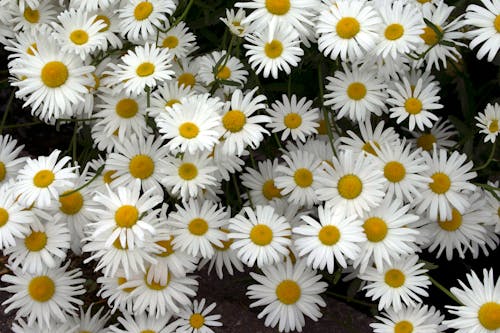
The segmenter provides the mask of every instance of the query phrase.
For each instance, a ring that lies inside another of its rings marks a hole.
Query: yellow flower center
[[[161,240],[156,242],[156,244],[157,244],[164,248],[164,250],[162,253],[158,254],[157,255],[161,257],[167,257],[175,252],[173,248],[172,241],[174,240],[174,236],[170,236],[169,240]]]
[[[122,99],[116,104],[115,111],[119,116],[123,118],[127,118],[127,119],[135,116],[139,110],[139,106],[137,102],[133,99],[127,98],[123,99]]]
[[[32,55],[30,56],[34,56],[34,51],[38,51],[37,45],[36,43],[32,43],[28,49],[26,50],[27,54]]]
[[[295,171],[293,178],[294,177],[295,182],[299,187],[304,188],[311,186],[313,182],[313,175],[310,170],[309,170],[305,168],[300,168]]]
[[[387,225],[383,219],[376,217],[371,217],[366,219],[363,225],[363,228],[368,240],[371,242],[378,242],[382,241],[386,237],[388,230]]]
[[[431,177],[433,181],[433,182],[429,184],[430,189],[435,193],[438,194],[442,194],[446,193],[449,189],[451,185],[451,183],[450,179],[446,174],[441,172],[436,172],[438,173],[434,173]]]
[[[284,123],[287,128],[294,129],[299,127],[302,123],[302,119],[300,115],[296,113],[288,113],[284,118]]]
[[[337,23],[336,27],[336,31],[339,37],[345,39],[350,39],[354,37],[359,33],[360,29],[360,25],[357,19],[352,17],[345,17],[341,19]]]
[[[185,163],[181,164],[178,170],[178,174],[181,179],[189,181],[197,177],[198,173],[198,170],[196,166],[192,163],[186,162],[188,163]]]
[[[103,176],[103,180],[106,184],[110,184],[115,178],[111,177],[118,171],[114,170],[110,170],[106,172],[105,172]]]
[[[157,333],[157,332],[153,330],[147,329],[148,330],[143,330],[139,333]],[[91,333],[90,331],[89,333]]]
[[[440,221],[442,220],[438,219],[438,223],[441,228],[449,232],[452,232],[456,230],[461,226],[462,222],[462,215],[457,209],[453,208],[452,211],[452,216],[451,220],[446,220]]]
[[[284,15],[289,11],[291,6],[290,1],[291,0],[266,0],[265,3],[266,8],[271,14],[278,15]]]
[[[163,40],[162,45],[165,48],[173,49],[177,47],[179,43],[178,37],[170,35],[172,36],[168,36]]]
[[[141,77],[145,77],[149,76],[153,74],[155,70],[155,66],[153,63],[149,62],[143,62],[145,63],[141,63],[136,69],[136,74]]]
[[[147,280],[147,271],[145,275],[144,273],[144,281],[147,287],[152,290],[159,291],[163,290],[168,287],[169,283],[171,279],[171,274],[167,272],[168,276],[167,281],[165,285],[162,285],[161,283],[153,281],[150,284]]]
[[[192,87],[196,84],[196,80],[194,75],[190,73],[182,73],[178,78],[178,86],[180,87],[183,85],[187,87]]]
[[[3,208],[0,207],[0,228],[4,226],[8,222],[9,218],[9,214],[7,210]]]
[[[68,69],[65,64],[59,61],[52,61],[45,64],[41,71],[41,80],[47,87],[52,88],[56,88],[61,86],[67,81],[69,74]]]
[[[319,240],[325,245],[330,246],[335,244],[339,241],[340,237],[340,233],[339,229],[335,226],[331,225],[327,225],[327,226],[322,227],[318,235]]]
[[[269,180],[265,181],[262,187],[262,191],[263,195],[267,200],[271,200],[274,198],[281,198],[282,196],[280,192],[281,190],[276,187],[273,178]]]
[[[401,24],[395,23],[386,27],[384,34],[386,39],[391,40],[396,40],[402,37],[404,33],[404,28]]]
[[[283,45],[280,41],[276,40],[272,40],[270,43],[266,43],[264,49],[266,56],[272,59],[278,58],[282,54],[283,50]]]
[[[233,133],[237,133],[237,132],[241,131],[246,123],[246,117],[244,113],[242,111],[238,110],[230,110],[223,116],[222,121],[224,128],[229,131]]]
[[[219,251],[226,251],[231,248],[230,247],[233,242],[233,239],[229,239],[225,241],[223,240],[220,242],[224,245],[221,247],[214,245],[212,246],[215,248]]]
[[[118,239],[117,237],[113,243],[114,248],[115,248],[119,250],[128,250],[128,246],[126,243],[124,248],[121,244],[120,238],[118,236]]]
[[[37,252],[41,250],[46,247],[47,241],[47,236],[45,232],[41,231],[32,231],[31,234],[26,237],[24,241],[26,247],[29,251],[33,252]]]
[[[192,139],[198,136],[199,132],[199,127],[195,124],[191,122],[185,122],[179,126],[179,134],[183,137],[187,139]]]
[[[203,316],[199,313],[193,313],[190,317],[189,322],[192,328],[196,329],[200,329],[204,324],[205,320]]]
[[[273,232],[269,226],[262,224],[256,224],[251,230],[250,234],[250,238],[255,245],[264,246],[270,244],[273,238]]]
[[[196,219],[191,220],[188,225],[188,229],[192,235],[201,236],[203,235],[207,232],[209,228],[208,224],[205,219],[199,218],[194,218]]]
[[[417,98],[411,97],[406,100],[404,105],[406,112],[412,115],[415,115],[420,113],[422,109],[422,102]]]
[[[295,304],[301,297],[301,289],[299,285],[295,281],[286,279],[280,282],[276,289],[276,295],[279,301],[284,304],[287,305]]]
[[[430,46],[437,44],[439,41],[438,37],[435,31],[430,27],[426,26],[424,29],[424,33],[419,36],[424,40],[425,44],[429,45]],[[440,31],[442,31],[441,27],[437,26]]]
[[[56,288],[55,284],[51,278],[45,275],[37,276],[32,278],[28,286],[28,292],[32,299],[38,302],[46,302],[50,300],[53,296]]]
[[[33,179],[33,183],[36,187],[41,188],[45,188],[52,184],[53,180],[54,181],[55,177],[54,173],[50,170],[39,170],[35,175]]]
[[[6,177],[6,168],[4,163],[0,161],[0,182],[4,180]]]
[[[134,16],[136,20],[141,21],[147,19],[153,11],[153,7],[152,3],[144,1],[143,1],[136,6],[134,10]]]
[[[431,0],[418,0],[416,1],[422,4],[423,4],[433,1]]]
[[[496,16],[494,22],[494,26],[497,32],[500,33],[500,14]]]
[[[94,21],[94,23],[100,21],[104,21],[102,22],[106,25],[104,27],[99,30],[99,32],[104,32],[108,30],[111,24],[109,17],[108,17],[104,15],[97,15]]]
[[[38,10],[36,9],[31,9],[30,7],[26,7],[23,14],[24,18],[30,23],[34,24],[38,23],[40,18],[40,14]]]
[[[140,154],[133,157],[130,161],[129,166],[129,170],[131,175],[136,178],[143,179],[147,179],[153,174],[155,167],[154,163],[151,157],[147,155]]]
[[[412,333],[413,331],[413,325],[411,322],[404,320],[399,322],[394,326],[394,333]]]
[[[171,107],[175,104],[180,103],[180,100],[174,98],[169,100],[165,103],[165,106],[170,107]]]
[[[500,326],[500,304],[495,302],[487,302],[481,306],[478,312],[478,317],[479,321],[483,327],[487,329],[492,331],[497,330]]]
[[[425,133],[418,137],[416,141],[418,147],[422,148],[422,149],[427,151],[431,151],[433,147],[433,144],[437,142],[436,138],[433,134],[429,133]]]
[[[127,280],[127,279],[123,277],[118,277],[117,282],[118,286],[120,286],[128,281]],[[128,293],[132,292],[135,288],[136,287],[130,287],[132,288],[127,288],[121,289],[124,291]]]
[[[217,78],[224,80],[228,80],[231,75],[231,71],[227,66],[223,66],[225,67],[220,68],[217,74]]]
[[[87,43],[89,39],[89,36],[87,32],[83,30],[79,29],[72,31],[70,35],[70,39],[74,44],[78,45],[82,45]]]
[[[355,199],[362,193],[363,185],[359,177],[353,174],[348,174],[340,178],[337,184],[337,188],[340,196],[346,199]]]
[[[114,218],[115,218],[116,225],[121,228],[131,228],[138,221],[139,213],[138,209],[134,206],[130,205],[123,205],[116,210]]]
[[[380,149],[380,146],[378,142],[374,141],[368,141],[362,146],[362,150],[375,156],[379,156],[378,155],[372,145],[373,145],[379,149]]]
[[[499,130],[499,120],[495,119],[492,119],[488,127],[488,129],[490,132],[491,133],[497,133]]]
[[[353,82],[348,86],[347,93],[349,98],[357,101],[363,99],[366,95],[367,91],[366,87],[363,83],[357,82]]]
[[[386,284],[393,288],[398,288],[402,286],[404,284],[405,280],[405,276],[403,272],[402,272],[398,269],[389,269],[385,274],[385,275],[384,279]]]
[[[391,182],[395,183],[399,182],[405,178],[406,172],[405,168],[403,164],[397,161],[389,161],[384,167],[384,176]]]
[[[60,206],[59,209],[64,213],[68,215],[74,215],[78,213],[81,209],[83,205],[84,202],[83,197],[79,191],[73,193],[68,195],[63,195],[70,192],[71,191],[65,191],[62,196],[59,197]]]
[[[328,133],[327,123],[325,119],[322,119],[318,121],[319,126],[317,128],[319,136],[320,135],[327,135]]]

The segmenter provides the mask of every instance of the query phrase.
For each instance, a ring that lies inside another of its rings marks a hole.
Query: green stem
[[[462,305],[462,304],[456,297],[456,296],[451,293],[447,288],[442,285],[429,275],[427,273],[427,275],[434,286],[435,286],[439,289],[454,301],[458,304]]]
[[[349,302],[347,303],[352,303],[361,305],[369,307],[374,307],[375,305],[375,304],[358,300],[353,298],[348,297],[344,295],[339,294],[331,291],[327,291],[327,294],[332,296],[343,300]]]
[[[496,150],[496,143],[497,143],[496,139],[494,143],[493,143],[491,151],[489,156],[486,162],[483,164],[479,166],[472,169],[470,170],[472,171],[476,171],[481,170],[487,167],[491,162],[493,160],[494,154]]]
[[[322,63],[321,62],[318,66],[318,82],[320,94],[319,96],[320,100],[320,110],[324,111],[323,112],[323,115],[325,120],[327,129],[327,133],[332,150],[336,158],[338,156],[337,155],[335,147],[333,141],[333,135],[328,111],[323,105],[323,97],[324,93],[323,82]]]
[[[249,154],[252,166],[255,170],[258,170],[257,167],[255,160],[253,156],[252,150],[249,150]]]
[[[282,147],[281,142],[279,138],[280,137],[278,137],[276,132],[274,132],[273,135],[276,141],[279,148],[281,149]]]
[[[94,176],[87,182],[81,186],[75,189],[65,193],[59,195],[59,197],[63,197],[68,196],[80,191],[81,190],[86,187],[90,184],[101,174],[105,167],[105,164],[103,164],[96,172]]]
[[[481,187],[487,190],[499,201],[500,201],[500,196],[496,193],[499,192],[500,192],[500,188],[495,187],[487,184],[483,184],[474,182],[471,183],[477,186]]]
[[[36,125],[43,124],[43,123],[39,121],[34,121],[36,122],[23,123],[19,124],[9,125],[3,126],[3,129],[9,129],[25,127]]]
[[[233,184],[235,188],[237,197],[238,199],[239,209],[243,208],[242,207],[242,202],[240,192],[237,181],[235,174],[233,172],[232,176]]]
[[[12,104],[15,94],[15,93],[14,89],[11,93],[5,109],[0,125],[0,135],[5,127],[6,129],[7,127],[5,125],[6,120]]]
[[[183,12],[174,22],[165,32],[167,32],[170,30],[182,21],[186,17],[194,2],[194,0],[190,0]]]

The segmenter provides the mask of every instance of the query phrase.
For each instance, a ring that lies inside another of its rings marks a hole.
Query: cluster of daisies
[[[89,127],[92,143],[100,157],[81,164],[56,149],[49,156],[23,157],[23,147],[10,135],[0,135],[0,248],[7,257],[11,273],[1,278],[12,295],[5,303],[8,311],[17,310],[13,332],[157,332],[211,332],[222,324],[213,304],[195,297],[202,279],[195,272],[206,266],[220,278],[249,270],[254,282],[246,290],[252,307],[263,307],[257,318],[282,332],[303,331],[306,316],[316,322],[326,304],[321,296],[328,288],[323,275],[343,271],[346,279],[361,279],[360,292],[377,303],[382,314],[372,326],[375,332],[443,332],[449,327],[461,332],[496,332],[500,327],[500,284],[494,281],[492,269],[483,271],[483,281],[473,272],[452,292],[461,304],[448,307],[456,318],[446,320],[437,308],[423,304],[432,281],[419,255],[424,250],[449,260],[486,255],[500,243],[499,191],[491,193],[476,185],[473,161],[458,151],[457,132],[451,122],[440,116],[440,85],[431,72],[460,59],[459,47],[479,48],[476,56],[493,61],[500,47],[500,1],[490,0],[467,7],[465,15],[454,15],[454,8],[441,1],[399,0],[258,0],[239,2],[222,19],[231,35],[227,49],[200,53],[196,37],[183,20],[194,1],[156,0],[0,0],[0,41],[9,52],[10,81],[17,96],[35,117],[48,124],[75,122],[77,131]],[[320,59],[338,64],[335,71],[326,75],[318,97],[311,99],[288,93],[273,101],[248,83],[250,75],[279,78],[300,65],[305,49],[317,48]],[[67,259],[70,253],[86,256],[85,263],[95,267],[100,297],[107,306],[83,308],[82,295],[86,293],[82,271]],[[484,141],[495,143],[499,131],[500,105],[491,103],[475,117]],[[111,314],[119,311],[118,322],[110,323]],[[268,152],[264,146],[280,148]]]

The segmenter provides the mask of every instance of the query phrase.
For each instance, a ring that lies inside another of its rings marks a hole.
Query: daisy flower
[[[223,133],[222,152],[229,155],[235,154],[241,156],[245,148],[249,146],[253,149],[257,149],[264,138],[263,134],[270,134],[260,123],[269,123],[270,119],[267,115],[254,114],[265,109],[265,103],[266,97],[263,95],[254,96],[258,88],[254,89],[244,94],[240,89],[235,90],[231,97],[231,101],[225,104],[222,114],[222,127],[219,131]]]
[[[319,199],[334,207],[342,207],[346,209],[348,215],[356,214],[361,217],[365,212],[380,205],[385,194],[383,190],[385,186],[386,181],[372,156],[366,156],[363,154],[356,154],[349,150],[338,153],[340,158],[332,157],[332,164],[326,163],[322,163],[323,169],[319,169],[319,174],[317,178],[318,186],[316,193]]]
[[[480,128],[480,133],[485,134],[484,142],[490,141],[494,143],[498,134],[500,133],[500,129],[499,125],[500,121],[500,106],[496,103],[493,105],[489,103],[485,108],[483,113],[480,112],[475,118],[477,121],[476,126]]]
[[[156,333],[172,333],[178,324],[172,323],[168,323],[171,318],[171,314],[169,313],[165,316],[159,317],[149,316],[143,313],[137,313],[132,316],[131,314],[124,312],[121,317],[118,318],[118,321],[124,329],[118,328],[115,326],[110,326],[110,333],[147,333],[151,332]]]
[[[244,37],[248,32],[248,24],[242,24],[242,22],[246,17],[246,12],[241,8],[238,9],[236,13],[233,8],[229,9],[226,9],[226,17],[221,17],[220,20],[230,29],[231,33],[239,37]]]
[[[166,107],[171,107],[175,104],[180,103],[181,97],[190,97],[196,93],[190,89],[191,88],[184,85],[179,86],[175,81],[171,80],[158,87],[151,95],[150,101],[151,105],[147,110],[148,114],[149,115],[154,118],[158,117],[161,113],[165,113],[169,111]]]
[[[483,270],[483,280],[481,281],[474,271],[466,275],[469,287],[459,279],[460,288],[454,287],[449,290],[457,297],[462,305],[447,305],[448,311],[452,314],[459,317],[443,322],[450,328],[455,329],[457,333],[489,333],[497,331],[500,327],[500,322],[497,315],[500,311],[500,285],[499,280],[494,281],[493,268]]]
[[[1,289],[13,295],[3,303],[6,307],[5,314],[14,309],[18,309],[15,317],[27,317],[27,325],[37,324],[39,328],[50,327],[51,320],[58,322],[67,322],[66,314],[75,315],[77,308],[75,305],[83,305],[83,301],[76,297],[86,292],[83,286],[85,279],[81,278],[82,272],[78,269],[67,271],[70,262],[68,261],[64,266],[57,268],[45,269],[39,274],[33,274],[22,272],[18,269],[13,269],[14,275],[2,275],[1,280],[5,283],[11,284]],[[51,312],[46,310],[51,308]]]
[[[223,151],[223,142],[218,142],[220,143],[216,144],[212,152],[212,158],[214,163],[217,167],[216,179],[221,180],[229,181],[232,175],[238,172],[242,172],[242,168],[245,164],[244,156],[248,156],[249,152],[245,149],[240,156],[233,154],[229,154]]]
[[[184,86],[199,93],[204,93],[208,91],[202,84],[199,78],[199,65],[198,58],[185,57],[187,58],[175,59],[172,69],[175,73],[175,77],[174,79],[177,83],[179,87]]]
[[[263,206],[257,205],[254,211],[251,207],[244,207],[242,211],[230,220],[229,228],[232,232],[227,236],[235,241],[231,244],[231,248],[237,251],[238,258],[249,267],[253,267],[256,262],[259,268],[279,262],[283,260],[284,256],[288,255],[289,251],[287,248],[291,243],[290,237],[291,233],[290,225],[283,216],[277,215],[273,207],[269,206]]]
[[[304,53],[300,46],[300,41],[298,33],[289,25],[279,25],[275,31],[271,33],[268,27],[263,32],[257,31],[246,36],[247,43],[243,45],[247,50],[246,55],[251,66],[257,74],[263,73],[263,77],[266,78],[271,74],[274,79],[278,79],[278,71],[283,71],[287,74],[291,74],[291,67],[297,67]]]
[[[29,234],[30,230],[29,226],[34,222],[34,217],[32,212],[28,210],[25,210],[23,206],[19,205],[11,189],[9,184],[0,185],[0,250],[6,251],[6,250],[15,246],[17,242],[16,239],[21,239],[25,237]]]
[[[403,307],[403,303],[407,306],[415,306],[422,301],[420,296],[428,296],[427,288],[431,283],[428,276],[424,274],[429,270],[422,268],[425,263],[417,263],[420,258],[416,255],[412,255],[407,257],[402,257],[391,264],[385,265],[381,271],[369,266],[366,271],[359,277],[369,283],[362,289],[366,291],[366,296],[378,301],[378,310],[386,310],[391,307],[396,311],[400,311]]]
[[[458,136],[458,132],[453,125],[448,119],[438,118],[438,121],[429,129],[423,132],[413,132],[411,133],[414,139],[410,139],[410,142],[414,143],[418,148],[422,148],[423,150],[431,153],[435,144],[437,149],[443,148],[448,149],[456,145],[458,141],[451,139],[454,136]]]
[[[346,216],[345,211],[338,209],[335,210],[328,206],[319,206],[318,211],[319,222],[309,216],[305,215],[300,216],[306,224],[292,229],[293,234],[298,235],[294,243],[300,257],[307,255],[307,265],[314,269],[324,269],[326,266],[329,273],[333,274],[335,261],[343,268],[347,267],[346,259],[354,260],[358,257],[360,250],[358,243],[365,241],[366,239],[363,233],[362,225],[362,221],[355,216]]]
[[[325,94],[325,105],[330,106],[335,110],[337,114],[336,118],[339,119],[347,115],[351,120],[359,123],[369,119],[372,113],[378,116],[382,115],[382,111],[386,109],[385,102],[387,95],[385,91],[386,87],[382,79],[378,78],[376,69],[374,67],[358,66],[352,66],[351,71],[343,62],[343,71],[336,71],[334,77],[327,77],[328,83],[325,88],[329,93]]]
[[[187,27],[185,22],[181,21],[175,26],[171,27],[167,20],[165,23],[164,31],[160,31],[158,37],[158,46],[165,48],[168,48],[170,54],[172,54],[174,58],[185,58],[189,53],[193,52],[196,48],[196,37],[193,33],[189,32],[189,28]]]
[[[5,135],[0,135],[0,186],[8,183],[10,179],[15,178],[19,171],[22,167],[27,157],[19,157],[20,153],[24,149],[24,145],[17,146],[17,140],[7,134]]]
[[[106,324],[110,318],[109,310],[103,314],[105,308],[101,307],[98,311],[92,314],[92,309],[95,304],[93,302],[88,308],[85,312],[80,305],[80,315],[68,318],[68,323],[70,327],[76,326],[78,332],[101,333],[105,332],[105,328]]]
[[[221,206],[209,201],[203,201],[203,204],[190,198],[189,202],[184,203],[182,207],[176,204],[176,211],[170,213],[168,220],[169,227],[174,229],[170,232],[174,237],[172,244],[175,250],[179,250],[184,251],[194,257],[199,256],[206,258],[211,258],[214,253],[214,246],[223,247],[222,241],[227,241],[226,233],[218,229],[226,224],[230,215]]]
[[[212,159],[208,158],[208,153],[191,155],[186,153],[182,159],[171,156],[167,157],[166,161],[165,172],[166,176],[162,180],[162,184],[174,195],[179,194],[182,199],[186,201],[190,198],[194,198],[198,196],[200,192],[206,189],[210,186],[216,184],[216,180],[213,175],[217,169]]]
[[[178,314],[179,318],[175,322],[178,326],[176,332],[181,333],[215,333],[210,327],[219,327],[224,325],[220,322],[221,314],[210,314],[214,309],[216,305],[215,302],[205,307],[206,298],[202,298],[199,303],[198,300],[194,300],[192,305],[184,309]]]
[[[13,323],[11,329],[13,333],[75,333],[77,327],[71,327],[71,324],[65,323],[59,323],[52,319],[49,321],[49,325],[47,327],[41,328],[35,323],[28,325],[23,319],[19,318],[17,323]]]
[[[96,283],[101,284],[101,288],[97,291],[97,296],[107,299],[107,305],[110,307],[111,313],[115,313],[117,309],[125,313],[132,313],[133,307],[132,301],[133,301],[130,297],[130,293],[134,288],[121,289],[120,286],[127,281],[122,271],[118,271],[111,277],[101,276],[97,278]]]
[[[263,276],[252,272],[250,274],[259,284],[250,285],[246,294],[252,300],[257,300],[249,305],[252,308],[258,306],[266,306],[258,315],[259,319],[266,317],[264,324],[267,327],[276,327],[277,324],[280,332],[287,332],[296,330],[300,332],[305,324],[305,315],[316,322],[322,315],[319,307],[325,307],[326,304],[320,294],[327,290],[327,283],[320,281],[322,277],[313,270],[307,267],[304,260],[298,260],[293,266],[290,259],[285,262],[270,266],[262,267]]]
[[[248,71],[245,70],[243,64],[237,57],[227,56],[227,52],[224,50],[220,52],[215,51],[203,56],[198,59],[200,65],[199,70],[199,79],[207,85],[211,84],[214,80],[224,80],[235,82],[239,86],[225,85],[223,81],[222,81],[222,85],[224,85],[224,93],[228,94],[234,91],[239,87],[240,88],[244,86],[247,81]],[[216,70],[215,66],[220,63],[219,67]],[[221,64],[221,59],[224,59]]]
[[[282,189],[281,194],[286,195],[291,194],[286,198],[290,202],[302,206],[310,207],[319,202],[316,191],[320,188],[320,184],[318,180],[321,161],[312,154],[305,151],[293,151],[281,156],[287,165],[278,165],[276,171],[282,174],[275,179],[276,187]]]
[[[485,191],[486,199],[486,205],[485,209],[490,212],[492,217],[492,221],[491,221],[495,228],[494,231],[495,233],[500,234],[500,201],[497,200],[493,195],[493,194],[488,191],[486,193]],[[499,188],[499,182],[497,181],[495,182],[488,182],[488,185],[490,185],[494,187]],[[496,190],[496,193],[498,196],[500,191]]]
[[[370,121],[366,120],[365,122],[359,122],[359,127],[360,137],[351,130],[346,130],[349,137],[345,136],[338,138],[341,144],[339,148],[345,150],[351,150],[355,153],[362,153],[365,155],[370,154],[377,157],[377,151],[375,151],[374,147],[380,149],[382,145],[396,146],[399,142],[399,136],[392,127],[384,128],[385,122],[380,120],[374,130]]]
[[[78,176],[74,173],[75,167],[65,166],[72,158],[65,156],[58,160],[61,151],[56,149],[48,156],[40,156],[35,160],[30,158],[26,160],[25,166],[19,171],[16,182],[13,188],[19,202],[27,208],[33,204],[39,208],[45,208],[49,206],[53,200],[57,200],[62,189],[73,186],[73,179]]]
[[[153,194],[152,188],[142,194],[140,193],[141,185],[140,181],[136,180],[131,186],[125,187],[120,186],[114,191],[107,186],[107,194],[97,192],[93,199],[96,203],[100,203],[102,208],[93,209],[98,219],[90,226],[93,230],[92,237],[112,231],[105,244],[106,247],[111,247],[115,241],[119,240],[120,246],[124,248],[128,247],[134,250],[137,240],[144,241],[146,234],[152,235],[156,232],[153,224],[156,217],[156,213],[152,209],[162,201],[162,197]]]
[[[281,174],[276,170],[279,164],[277,159],[272,160],[268,159],[258,163],[258,170],[249,167],[245,168],[246,172],[241,175],[242,184],[249,189],[249,194],[252,199],[252,202],[256,205],[266,205],[275,198],[280,198],[283,196],[280,189],[275,186],[275,179]]]
[[[119,64],[109,63],[110,70],[103,73],[110,76],[108,82],[122,85],[127,93],[132,94],[141,94],[146,88],[151,89],[157,86],[158,84],[171,79],[174,73],[171,69],[173,56],[168,49],[156,47],[155,44],[146,43],[144,46],[136,46],[134,50],[129,50],[128,53],[121,57]]]
[[[94,11],[98,9],[106,9],[115,5],[120,1],[118,0],[71,0],[70,3],[70,7],[83,10],[89,12]]]
[[[389,97],[386,102],[393,106],[389,109],[390,117],[395,119],[398,124],[408,118],[409,120],[409,130],[412,131],[416,126],[422,131],[427,127],[434,127],[432,122],[439,119],[432,111],[442,109],[444,105],[437,103],[440,99],[439,93],[439,87],[435,85],[423,85],[423,80],[418,80],[415,86],[411,85],[407,78],[403,76],[402,83],[394,81],[395,90],[388,89]]]
[[[348,1],[341,0],[331,4],[327,10],[322,10],[316,24],[316,32],[319,36],[318,41],[318,48],[320,52],[334,60],[340,57],[343,62],[348,60],[353,62],[362,58],[370,51],[374,48],[379,38],[377,33],[381,22],[378,12],[368,3],[363,0]]]
[[[306,137],[317,133],[317,131],[319,116],[319,108],[311,108],[313,102],[310,99],[309,101],[304,97],[297,101],[297,97],[294,93],[290,99],[285,95],[282,95],[283,102],[276,100],[267,111],[271,117],[271,121],[267,126],[271,128],[273,133],[282,131],[281,140],[284,141],[291,135],[292,139],[296,141],[306,141]]]
[[[123,45],[122,39],[119,37],[120,29],[120,21],[116,7],[116,3],[106,8],[101,8],[95,12],[96,16],[95,21],[100,21],[104,23],[104,27],[99,30],[99,33],[105,38],[107,43],[103,44],[103,50],[106,51],[110,47],[114,49],[121,49]],[[100,3],[104,2],[101,0],[96,0]]]
[[[469,197],[471,191],[475,190],[476,186],[468,182],[477,176],[477,172],[471,171],[473,164],[472,160],[466,163],[467,155],[454,151],[449,157],[445,149],[438,149],[434,148],[432,155],[427,152],[423,152],[425,162],[430,168],[422,172],[423,176],[432,178],[432,182],[429,184],[427,189],[423,190],[417,204],[417,213],[420,214],[427,210],[429,218],[436,221],[438,218],[447,220],[452,218],[452,208],[454,208],[460,213],[464,213],[465,209],[470,206]]]
[[[176,3],[172,0],[150,0],[146,1],[136,0],[129,0],[119,9],[120,27],[121,32],[124,37],[133,42],[138,42],[141,40],[146,40],[150,37],[154,36],[157,32],[157,28],[162,26],[161,22],[168,21],[168,15],[172,15],[176,7]]]
[[[177,149],[181,152],[189,152],[191,155],[198,151],[210,151],[219,140],[221,134],[218,128],[221,123],[221,117],[219,113],[224,104],[217,98],[213,98],[207,93],[181,98],[180,103],[176,103],[169,107],[168,111],[159,115],[155,118],[161,134],[163,132],[163,138],[169,140],[166,145],[171,151]]]
[[[11,12],[14,14],[10,22],[11,26],[14,31],[36,31],[54,22],[58,12],[56,4],[49,0],[41,0],[39,1],[30,3],[24,6],[22,1],[19,1],[19,4],[13,3]]]
[[[483,6],[481,6],[474,4],[469,5],[466,10],[464,24],[472,26],[476,29],[469,30],[465,36],[472,40],[469,45],[472,50],[481,44],[482,44],[477,53],[477,58],[482,59],[486,54],[488,55],[487,59],[490,63],[494,59],[500,47],[500,21],[499,17],[500,13],[500,4],[498,0],[481,0]]]
[[[104,49],[107,43],[104,35],[99,32],[106,26],[103,20],[97,20],[97,15],[88,16],[87,12],[78,11],[72,7],[57,16],[58,23],[52,22],[54,30],[52,35],[59,44],[61,48],[61,52],[66,52],[78,54],[84,61],[93,51]]]
[[[416,50],[423,41],[420,36],[424,33],[425,25],[423,19],[422,12],[414,5],[405,1],[395,0],[383,0],[379,2],[379,12],[382,19],[382,26],[379,30],[380,41],[375,48],[374,51],[377,56],[382,56],[384,59],[390,57],[394,59],[401,55],[407,54]]]
[[[381,314],[383,316],[374,316],[379,322],[370,324],[374,331],[374,333],[401,333],[405,332],[420,333],[441,333],[446,330],[446,326],[442,324],[444,317],[435,307],[421,304],[420,305],[407,307],[403,305],[399,311],[395,311],[394,308],[390,308]]]

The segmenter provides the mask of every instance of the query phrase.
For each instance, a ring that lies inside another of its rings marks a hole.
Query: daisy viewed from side
[[[491,141],[493,144],[496,140],[496,138],[500,132],[500,106],[497,102],[493,105],[489,103],[485,108],[484,112],[480,112],[475,118],[477,122],[476,126],[480,128],[480,133],[485,134],[484,141],[485,142]]]
[[[179,318],[174,322],[178,326],[176,332],[181,333],[215,333],[210,327],[219,327],[224,325],[218,320],[222,319],[220,314],[210,314],[214,309],[217,304],[215,302],[205,307],[206,300],[203,297],[200,301],[194,300],[192,305],[184,309],[178,314]]]

